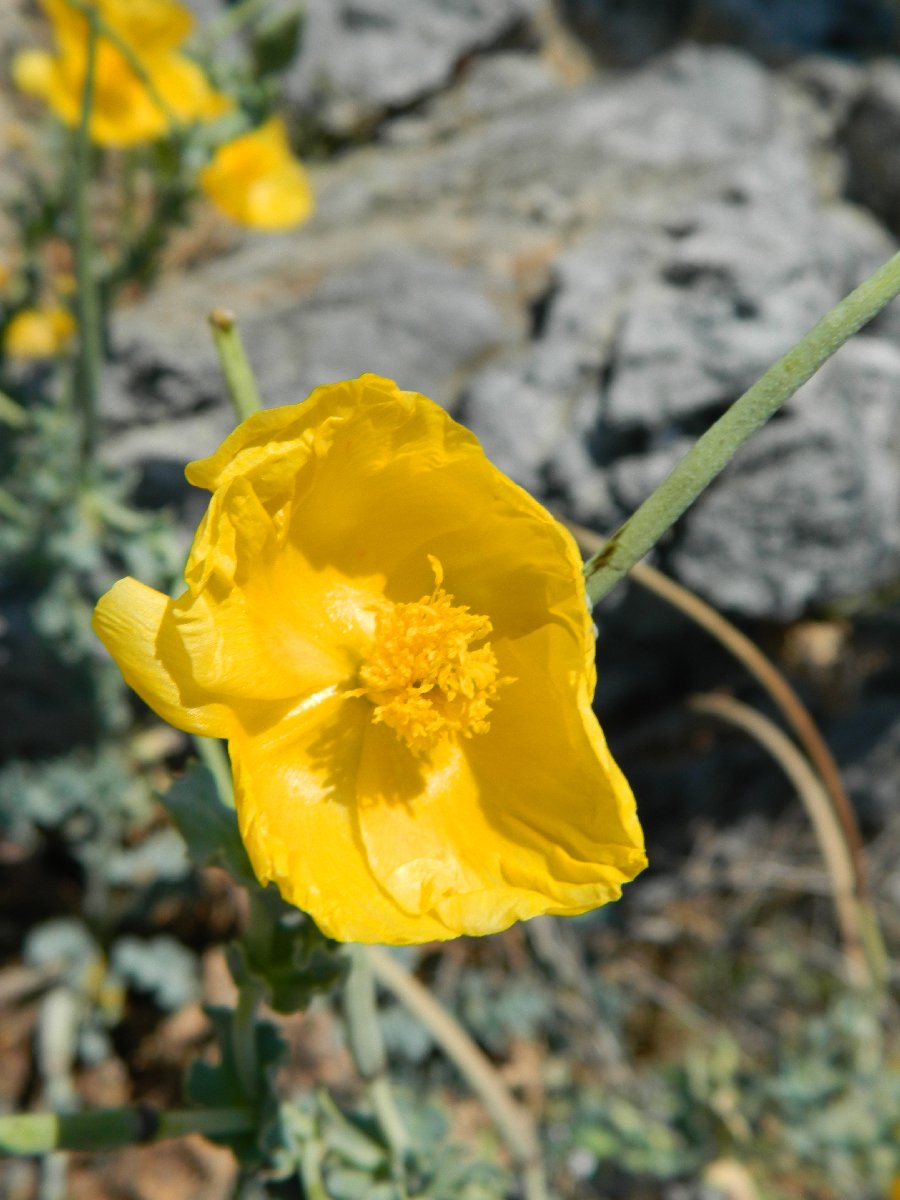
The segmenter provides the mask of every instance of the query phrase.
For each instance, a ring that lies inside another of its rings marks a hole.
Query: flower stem
[[[234,1017],[232,1046],[237,1074],[244,1094],[250,1100],[257,1100],[259,1092],[259,1072],[256,1039],[257,1011],[263,993],[260,985],[254,980],[244,980],[239,987],[237,1004]]]
[[[149,1107],[125,1107],[76,1113],[40,1112],[0,1116],[0,1154],[21,1156],[42,1155],[62,1150],[104,1151],[139,1143],[155,1142],[192,1133],[221,1136],[253,1131],[257,1128],[258,1116],[252,1109],[235,1108],[188,1110],[161,1112]]]
[[[209,321],[220,364],[237,418],[240,422],[261,409],[262,405],[251,368],[244,349],[234,315],[223,309],[214,309],[209,315]]]
[[[900,292],[900,254],[895,255],[824,316],[802,340],[783,356],[704,433],[664,480],[584,566],[588,597],[594,605],[639,561],[718,474],[747,439],[824,364],[831,355]]]
[[[98,33],[97,13],[92,7],[85,12],[88,28],[87,57],[81,104],[80,120],[76,139],[75,190],[75,264],[77,284],[77,314],[79,330],[78,392],[82,418],[81,441],[82,468],[90,463],[96,437],[97,406],[102,348],[99,297],[94,275],[89,201],[91,156],[90,121],[93,102],[94,78]]]
[[[405,1195],[404,1170],[406,1155],[410,1147],[410,1140],[394,1099],[387,1073],[387,1060],[377,1011],[375,981],[370,952],[366,946],[348,946],[351,968],[344,986],[343,997],[344,1014],[349,1047],[358,1072],[367,1085],[368,1096],[382,1132],[390,1149],[394,1176],[401,1193]]]

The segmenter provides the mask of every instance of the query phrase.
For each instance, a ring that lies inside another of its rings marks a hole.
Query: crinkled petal
[[[198,685],[233,699],[273,699],[303,696],[351,678],[359,667],[358,647],[366,635],[358,622],[363,609],[356,592],[333,574],[315,574],[300,556],[282,552],[276,527],[247,479],[236,478],[216,492],[195,538],[185,573],[190,589],[172,605],[172,615]]]
[[[483,558],[478,551],[483,526],[490,524],[504,550],[503,570],[514,562],[516,534],[538,527],[544,543],[543,561],[551,561],[567,536],[539,505],[489,463],[475,437],[419,393],[401,391],[392,381],[366,374],[359,379],[317,388],[304,404],[256,414],[234,431],[213,456],[188,465],[186,474],[192,483],[212,489],[239,475],[250,480],[272,514],[293,512],[289,542],[316,567],[332,566],[350,577],[381,575],[393,600],[415,599],[434,582],[427,555],[459,549],[474,580],[477,561],[486,579],[479,597],[496,596],[499,571],[492,566],[493,543]],[[447,586],[457,600],[477,606],[448,575]],[[513,577],[502,584],[515,590],[522,564],[516,559]],[[473,537],[473,513],[477,513],[478,537]]]
[[[366,701],[327,694],[310,698],[295,711],[256,735],[242,731],[231,739],[230,749],[235,775],[237,809],[242,836],[255,871],[261,882],[274,881],[286,900],[310,913],[325,933],[339,940],[388,943],[419,942],[453,936],[453,932],[433,916],[409,916],[381,887],[369,867],[358,826],[356,779],[369,712]]]
[[[217,737],[227,736],[234,724],[230,711],[214,697],[191,684],[183,669],[184,652],[169,620],[171,603],[166,596],[130,578],[125,578],[114,585],[99,601],[94,612],[93,629],[115,659],[127,683],[165,720],[185,731]]]
[[[359,773],[359,824],[370,867],[381,885],[409,915],[435,917],[454,934],[479,935],[499,931],[513,922],[543,913],[576,914],[618,897],[622,885],[646,865],[631,792],[608,753],[592,712],[553,719],[548,708],[554,701],[571,710],[572,702],[555,687],[518,727],[524,701],[500,723],[500,741],[495,741],[496,719],[489,734],[464,742],[446,741],[427,762],[419,762],[386,728],[375,726],[366,735]]]

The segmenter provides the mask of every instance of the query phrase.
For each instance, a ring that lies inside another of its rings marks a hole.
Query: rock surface
[[[414,5],[405,0],[309,0],[304,6],[304,31],[301,52],[285,83],[288,101],[334,135],[347,136],[363,132],[389,113],[414,103],[444,87],[467,56],[496,43],[531,17],[538,6],[536,0],[417,0]]]
[[[381,124],[378,142],[352,151],[315,170],[319,212],[309,225],[276,238],[235,237],[229,253],[173,277],[116,323],[118,362],[104,397],[109,457],[160,472],[210,450],[231,424],[202,315],[215,304],[235,310],[267,404],[289,403],[320,383],[374,369],[431,395],[470,423],[495,461],[523,485],[582,521],[608,531],[635,508],[703,429],[831,305],[893,251],[892,239],[875,220],[839,199],[843,160],[830,143],[853,109],[858,69],[828,81],[821,70],[798,80],[778,76],[734,50],[683,46],[635,73],[603,73],[576,87],[565,82],[546,53],[507,49],[475,58],[440,95]],[[681,523],[665,548],[665,560],[683,579],[734,614],[785,620],[840,597],[876,589],[899,571],[900,461],[895,399],[899,316],[890,312],[831,365],[783,417],[764,430]],[[462,24],[486,45],[526,10],[510,4],[448,7],[438,42],[458,62]],[[372,0],[352,36],[386,39],[399,10]],[[436,15],[425,6],[402,18],[410,37]]]

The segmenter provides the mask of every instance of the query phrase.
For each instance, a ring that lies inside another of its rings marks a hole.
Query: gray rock
[[[677,538],[671,561],[680,578],[719,606],[749,616],[788,620],[811,606],[872,591],[900,574],[900,407],[900,349],[872,337],[858,337],[841,350],[791,402],[784,415],[764,428],[741,451],[735,461],[693,507]]]
[[[513,328],[486,294],[478,271],[453,266],[426,254],[400,247],[384,250],[325,279],[307,298],[289,303],[282,299],[257,306],[240,323],[260,393],[268,406],[298,402],[315,386],[370,371],[394,377],[405,388],[421,391],[452,407],[460,377],[511,336]],[[145,306],[123,315],[118,327],[119,360],[104,391],[103,412],[108,433],[119,435],[106,442],[106,453],[122,464],[167,458],[182,461],[210,451],[234,423],[202,310],[186,311],[184,294],[177,288],[161,288]]]
[[[287,102],[335,134],[345,136],[364,130],[389,112],[422,99],[444,86],[465,56],[493,44],[535,12],[537,0],[417,0],[413,5],[405,0],[309,0],[304,7],[304,29],[301,53],[285,80]]]
[[[897,818],[897,798],[900,793],[900,713],[895,688],[892,693],[862,699],[827,729],[829,743],[838,757],[847,789],[862,821],[879,826]],[[885,639],[896,655],[896,629],[893,638]],[[900,888],[900,870],[896,874],[895,886]],[[900,901],[900,889],[896,898]]]
[[[892,251],[891,238],[860,210],[831,202],[822,122],[807,93],[733,51],[684,47],[633,76],[609,75],[575,88],[557,84],[538,60],[507,52],[478,62],[444,95],[382,127],[382,141],[315,169],[318,212],[312,223],[287,235],[237,241],[231,252],[170,281],[116,323],[122,358],[105,403],[112,457],[126,462],[182,461],[210,450],[232,422],[202,315],[214,302],[235,309],[267,404],[294,402],[319,382],[377,370],[454,408],[462,394],[462,412],[501,469],[582,521],[611,529],[638,505],[701,430],[834,302]],[[900,312],[873,325],[864,358],[851,358],[873,396],[866,421],[884,428],[858,440],[856,460],[840,440],[854,427],[829,392],[820,423],[794,415],[772,427],[678,529],[669,546],[676,568],[733,611],[782,617],[846,592],[874,587],[894,567],[895,551],[886,532],[899,467],[886,450],[894,435],[881,402],[895,369],[882,344],[900,330]],[[786,494],[794,506],[758,516],[754,498]],[[791,472],[783,485],[762,463],[770,452]],[[850,394],[851,377],[836,373],[831,384]],[[730,505],[726,486],[742,489]]]
[[[523,355],[485,369],[467,388],[465,416],[499,465],[531,489],[560,501],[576,519],[610,530],[638,506],[713,419],[813,325],[816,319],[894,250],[890,238],[862,212],[845,205],[821,205],[809,156],[799,153],[797,133],[788,126],[726,175],[717,173],[715,194],[674,206],[663,219],[638,215],[576,245],[556,262],[535,342]],[[729,472],[681,520],[670,546],[670,563],[683,579],[723,607],[745,615],[788,619],[811,605],[878,587],[900,570],[895,526],[900,515],[900,460],[895,400],[898,357],[888,338],[896,329],[896,315],[888,315],[868,339],[858,339],[807,390],[808,398],[755,438]]]
[[[895,232],[900,231],[900,65],[893,59],[885,59],[874,64],[868,69],[865,85],[849,118],[843,140],[848,158],[848,193],[885,221]]]
[[[532,53],[507,51],[473,59],[461,73],[457,86],[438,94],[411,114],[398,116],[386,123],[380,135],[385,142],[400,145],[426,144],[439,141],[486,120],[517,109],[524,104],[530,105],[559,91],[559,80],[546,62]]]

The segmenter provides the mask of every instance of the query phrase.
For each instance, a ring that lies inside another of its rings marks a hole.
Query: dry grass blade
[[[548,1195],[538,1134],[530,1114],[514,1100],[494,1067],[466,1032],[421,983],[384,950],[371,946],[368,951],[375,976],[424,1025],[436,1042],[457,1067],[484,1104],[522,1174],[523,1194],[527,1200],[545,1200]]]
[[[726,695],[694,696],[689,703],[695,712],[716,716],[743,730],[756,740],[780,766],[795,788],[803,804],[815,834],[830,882],[832,897],[842,938],[848,973],[853,982],[859,985],[874,987],[880,982],[868,952],[866,922],[856,894],[853,866],[846,841],[822,782],[800,750],[774,722],[750,706]]]

